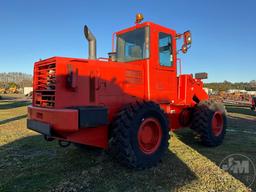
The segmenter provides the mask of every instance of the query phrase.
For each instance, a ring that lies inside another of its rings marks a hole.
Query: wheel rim
[[[223,116],[221,112],[215,112],[213,117],[212,120],[212,131],[214,135],[214,136],[218,136],[222,133],[223,129],[223,123],[224,125]]]
[[[162,136],[162,131],[161,126],[158,120],[154,118],[148,118],[144,120],[140,126],[138,132],[138,139],[139,147],[142,152],[146,154],[151,154],[155,152],[158,148],[161,142]]]

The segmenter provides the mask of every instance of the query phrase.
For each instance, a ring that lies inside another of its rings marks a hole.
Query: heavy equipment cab
[[[172,41],[173,37],[170,31],[167,33],[162,32],[158,32],[158,37],[157,41],[154,36],[154,38],[149,38],[152,36],[151,31],[155,31],[153,23],[147,22],[142,25],[142,26],[125,30],[117,33],[117,42],[116,57],[118,62],[123,62],[136,61],[144,59],[150,59],[150,55],[151,49],[150,45],[154,43],[156,41],[158,42],[159,62],[160,65],[170,67],[173,63],[173,54],[176,54],[171,51],[176,49],[171,47],[173,46]],[[150,40],[152,43],[150,44]]]
[[[151,99],[156,100],[160,102],[167,103],[175,102],[177,99],[177,77],[176,40],[176,33],[175,31],[150,22],[146,22],[141,24],[137,24],[130,28],[120,31],[116,33],[117,40],[116,41],[116,59],[113,59],[113,61],[133,64],[137,65],[141,64],[146,70],[144,74],[148,85],[144,85],[147,87],[145,94],[147,99]]]
[[[65,142],[85,147],[97,147],[110,150],[114,157],[127,166],[137,168],[144,168],[151,167],[157,163],[168,148],[168,142],[170,138],[169,132],[184,127],[189,127],[199,134],[202,144],[209,146],[216,146],[222,143],[225,134],[226,124],[225,109],[221,106],[209,101],[207,93],[204,91],[202,79],[207,77],[207,73],[199,73],[194,76],[190,74],[177,74],[177,56],[178,52],[186,53],[192,42],[190,31],[180,34],[173,30],[151,22],[141,23],[143,17],[139,13],[136,18],[136,24],[129,28],[116,32],[116,49],[112,44],[113,49],[108,58],[97,58],[96,51],[96,38],[86,25],[84,29],[84,34],[89,44],[89,52],[88,59],[54,57],[36,62],[34,66],[33,93],[33,100],[32,105],[28,107],[28,118],[27,122],[28,128],[42,134],[48,142],[57,139],[62,147]],[[180,50],[175,46],[178,39],[184,40]]]

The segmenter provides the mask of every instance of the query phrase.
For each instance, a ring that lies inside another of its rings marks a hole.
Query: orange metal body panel
[[[54,130],[61,133],[62,132],[67,133],[74,132],[78,131],[78,112],[77,110],[65,109],[53,109],[55,110],[44,108],[42,108],[30,106],[28,108],[28,118],[47,123],[51,122],[51,125]]]
[[[94,146],[103,148],[107,148],[108,146],[108,135],[109,133],[108,126],[101,126],[94,128],[90,128],[80,129],[79,131],[72,134],[68,134],[65,139],[66,140],[71,142],[84,144]]]
[[[208,96],[203,89],[203,84],[201,80],[192,78],[192,75],[181,75],[177,78],[176,32],[172,30],[150,22],[146,22],[118,32],[117,35],[145,26],[150,26],[150,55],[149,59],[140,60],[128,62],[118,62],[99,60],[77,59],[73,58],[55,57],[35,63],[34,72],[34,90],[38,90],[38,85],[42,80],[38,77],[40,67],[54,63],[54,70],[56,70],[56,83],[54,93],[51,89],[46,93],[52,94],[49,98],[53,98],[52,102],[55,107],[43,108],[36,107],[41,101],[44,102],[43,96],[38,93],[34,93],[33,106],[29,108],[29,118],[32,119],[50,123],[58,134],[63,135],[60,139],[107,148],[108,138],[108,126],[102,127],[80,129],[77,124],[78,120],[78,112],[67,108],[78,106],[104,106],[108,108],[108,120],[111,122],[116,113],[125,105],[142,100],[150,100],[160,104],[160,105],[169,116],[171,124],[169,128],[173,130],[182,127],[179,122],[179,115],[182,109],[192,107],[196,104],[192,97],[196,96],[200,100],[207,100]],[[172,45],[173,55],[173,65],[170,67],[160,66],[159,62],[158,33],[163,32],[169,34],[173,37]],[[71,71],[73,81],[72,86],[67,86],[67,78]],[[39,118],[36,113],[42,113],[43,117]],[[89,86],[93,82],[94,87]],[[70,134],[65,134],[70,131]]]

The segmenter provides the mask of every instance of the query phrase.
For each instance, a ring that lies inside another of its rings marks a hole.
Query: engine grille
[[[39,65],[35,67],[34,76],[35,76],[34,81],[34,90],[35,88],[34,97],[34,105],[36,106],[43,107],[52,108],[55,106],[55,102],[56,82],[56,66],[55,62],[50,64],[39,64]]]

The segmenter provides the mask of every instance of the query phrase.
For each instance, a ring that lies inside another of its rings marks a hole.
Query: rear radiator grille
[[[40,107],[45,107],[52,108],[55,106],[55,102],[56,82],[56,64],[54,63],[50,64],[42,64],[35,67],[34,76],[35,74],[35,84],[34,101],[34,105]]]

